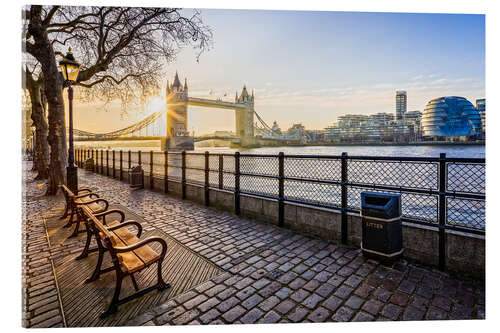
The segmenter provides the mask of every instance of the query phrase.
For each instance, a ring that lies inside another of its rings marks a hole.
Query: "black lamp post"
[[[68,88],[69,112],[69,139],[68,164],[66,169],[67,175],[67,187],[77,195],[78,185],[77,167],[74,164],[73,128],[73,92],[72,83],[76,81],[80,68],[80,64],[75,60],[70,47],[68,52],[59,63],[59,67],[64,78],[65,84]]]

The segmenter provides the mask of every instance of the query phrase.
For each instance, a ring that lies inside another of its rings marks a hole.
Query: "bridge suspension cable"
[[[106,133],[94,133],[86,131],[75,129],[74,132],[75,136],[81,137],[85,137],[89,139],[113,139],[137,132],[147,127],[152,124],[156,121],[162,116],[163,112],[155,112],[149,116],[127,127],[121,129]]]

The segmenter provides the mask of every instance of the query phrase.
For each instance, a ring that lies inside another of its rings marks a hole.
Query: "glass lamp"
[[[65,80],[66,81],[75,82],[78,76],[79,71],[81,65],[75,59],[72,53],[71,49],[70,47],[67,53],[59,63],[59,67],[63,76]]]

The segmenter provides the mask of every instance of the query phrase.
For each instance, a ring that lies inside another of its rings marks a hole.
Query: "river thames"
[[[485,145],[404,145],[370,146],[365,145],[355,146],[296,146],[266,147],[247,149],[237,149],[226,147],[202,147],[196,144],[195,150],[200,152],[207,151],[214,153],[232,153],[239,150],[241,153],[262,154],[275,154],[279,152],[284,152],[285,154],[326,155],[340,155],[343,151],[354,156],[397,156],[420,157],[438,157],[440,153],[446,153],[448,157],[485,158]],[[135,141],[88,141],[75,143],[76,148],[105,149],[114,150],[151,151],[160,151],[160,141],[156,140],[147,141],[141,140]]]

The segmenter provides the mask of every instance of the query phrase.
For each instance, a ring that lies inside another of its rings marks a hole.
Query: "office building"
[[[396,120],[403,120],[405,114],[407,110],[407,95],[406,91],[396,91]]]

